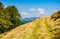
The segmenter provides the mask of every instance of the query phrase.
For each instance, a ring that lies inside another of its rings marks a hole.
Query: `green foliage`
[[[4,6],[0,1],[0,11],[3,10]]]
[[[3,5],[0,1],[0,33],[6,32],[7,31],[21,24],[22,24],[21,19],[20,21],[21,17],[16,7],[14,6],[9,6],[6,8],[5,9]]]
[[[11,17],[10,20],[14,25],[15,26],[17,26],[22,23],[19,22],[21,22],[19,18],[21,18],[21,17],[16,7],[14,6],[9,6],[5,9],[9,12],[6,13],[9,13],[10,17]]]

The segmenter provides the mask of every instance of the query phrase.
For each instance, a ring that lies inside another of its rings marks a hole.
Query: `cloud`
[[[21,14],[22,18],[30,17],[28,16],[30,15],[26,12],[22,12]]]
[[[45,9],[40,8],[36,9],[35,8],[31,8],[27,10],[31,10],[26,12],[23,11],[21,14],[22,18],[30,17],[35,16],[39,15],[37,16],[43,16],[39,14],[43,14],[44,16],[45,12]],[[33,12],[32,13],[32,11],[33,11]],[[27,14],[27,12],[28,12],[28,13]],[[47,13],[46,12],[46,14],[47,14]]]
[[[28,9],[31,11],[35,11],[37,9],[33,8]]]
[[[40,13],[40,14],[44,14],[45,13],[45,9],[41,8],[35,9],[36,8],[31,8],[28,10],[32,11]]]
[[[40,14],[44,14],[45,13],[45,9],[39,8],[38,11]]]
[[[24,12],[22,12],[21,15],[28,15],[28,13]]]

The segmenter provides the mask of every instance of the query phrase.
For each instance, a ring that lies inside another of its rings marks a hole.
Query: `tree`
[[[10,26],[14,25],[8,20],[10,18],[8,14],[7,12],[6,14],[6,11],[2,3],[0,3],[0,33],[2,33],[8,30],[9,26]]]
[[[14,6],[8,6],[6,9],[10,16],[11,17],[10,20],[14,25],[15,26],[17,26],[21,24],[21,19],[20,21],[21,17],[21,16],[18,11],[16,7]]]
[[[3,10],[4,6],[0,1],[0,11]]]
[[[3,33],[10,30],[11,29],[21,24],[22,24],[20,18],[21,20],[21,17],[16,7],[14,6],[9,6],[6,8],[4,8],[4,6],[0,1],[0,33]]]

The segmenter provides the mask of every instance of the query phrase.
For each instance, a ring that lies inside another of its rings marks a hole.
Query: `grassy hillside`
[[[39,18],[33,21],[20,26],[12,30],[1,35],[0,34],[0,39],[60,39],[60,28],[59,21],[60,19],[59,19],[55,21],[54,21],[50,19],[52,17],[42,17],[44,18]]]

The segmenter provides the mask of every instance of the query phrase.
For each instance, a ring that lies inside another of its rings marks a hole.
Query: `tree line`
[[[0,2],[0,33],[3,33],[10,30],[11,29],[12,29],[17,26],[22,24],[20,12],[19,14],[17,7],[13,6],[14,5],[10,6],[9,6],[5,8],[3,4]]]

